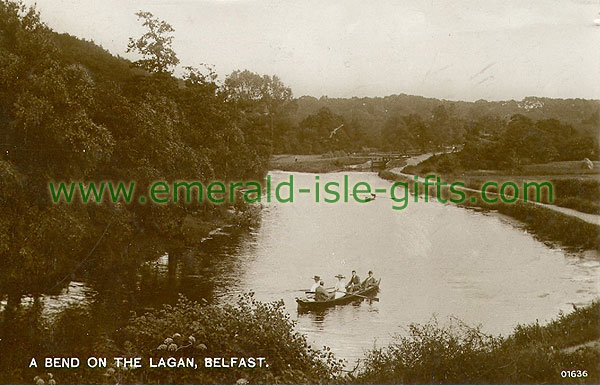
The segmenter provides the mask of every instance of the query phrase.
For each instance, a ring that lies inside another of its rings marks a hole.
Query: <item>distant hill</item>
[[[297,123],[322,108],[328,108],[332,113],[340,115],[346,119],[370,120],[380,123],[393,114],[402,115],[417,114],[426,119],[432,115],[435,108],[442,105],[459,119],[474,120],[490,115],[506,119],[517,114],[522,114],[534,120],[555,119],[572,125],[576,128],[585,126],[600,113],[600,100],[578,99],[557,99],[542,97],[527,97],[522,100],[493,101],[479,100],[475,102],[454,101],[403,94],[396,94],[382,97],[346,98],[336,98],[304,96],[294,99],[297,106],[293,119]],[[80,63],[95,74],[111,80],[122,81],[132,76],[145,74],[141,70],[132,68],[129,60],[112,54],[95,43],[66,34],[53,33],[57,45],[61,50],[62,59],[68,64]]]
[[[600,113],[600,100],[574,99],[556,99],[541,97],[527,97],[520,101],[511,100],[507,101],[491,101],[479,100],[475,102],[451,101],[403,94],[382,97],[348,98],[336,98],[303,96],[297,99],[298,107],[296,118],[299,121],[325,107],[349,120],[356,119],[368,119],[376,122],[380,122],[395,114],[400,115],[418,114],[425,119],[431,117],[435,108],[442,105],[459,119],[472,121],[489,115],[507,119],[516,114],[522,114],[534,120],[551,119],[556,119],[572,125],[576,128],[584,128],[596,119]]]

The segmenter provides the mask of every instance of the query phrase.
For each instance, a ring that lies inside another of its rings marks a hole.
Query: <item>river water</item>
[[[484,213],[435,202],[410,202],[404,210],[394,210],[387,194],[378,193],[376,199],[367,203],[347,202],[317,203],[314,192],[315,174],[294,173],[294,189],[314,187],[311,194],[294,193],[294,203],[264,203],[261,224],[249,233],[228,228],[213,232],[202,247],[183,250],[129,271],[117,272],[108,279],[93,280],[85,284],[74,282],[61,295],[43,298],[47,311],[58,311],[74,303],[85,305],[97,320],[97,327],[110,330],[120,327],[133,309],[138,312],[176,301],[180,292],[194,301],[203,298],[214,303],[233,302],[241,292],[254,291],[258,299],[266,301],[284,300],[287,310],[297,322],[297,330],[305,334],[314,347],[329,346],[336,355],[351,364],[361,357],[367,349],[388,344],[395,334],[406,335],[408,324],[428,322],[434,315],[442,325],[453,315],[471,325],[483,324],[483,332],[507,335],[518,323],[542,322],[555,318],[560,310],[572,312],[572,304],[583,305],[598,297],[600,263],[597,254],[575,254],[540,242],[511,219],[494,213]],[[339,306],[320,313],[298,313],[295,299],[313,284],[312,275],[320,275],[326,282],[326,286],[334,286],[336,273],[348,277],[354,268],[363,279],[369,269],[381,280],[380,301]],[[390,183],[369,172],[347,173],[350,185],[359,181],[368,183],[374,188],[389,188]],[[320,174],[321,186],[330,181],[343,182],[343,173]],[[273,184],[288,179],[289,173],[275,171],[271,173]]]
[[[218,294],[225,297],[252,289],[260,300],[284,300],[287,309],[298,322],[298,328],[317,348],[327,344],[338,356],[351,362],[361,357],[367,349],[388,343],[394,334],[406,334],[408,324],[428,322],[434,315],[441,324],[453,316],[473,325],[482,324],[484,332],[507,335],[518,323],[541,322],[556,317],[559,311],[572,311],[572,304],[586,304],[598,296],[600,264],[596,256],[585,257],[543,244],[510,219],[494,213],[484,213],[435,202],[410,202],[404,210],[393,210],[388,194],[379,194],[375,200],[367,203],[348,202],[316,203],[314,194],[294,194],[294,203],[266,203],[261,225],[252,238],[239,248],[232,262],[242,267],[224,278],[229,285]],[[382,278],[379,303],[364,301],[358,305],[339,306],[322,313],[297,314],[295,298],[312,285],[312,275],[320,275],[328,286],[334,286],[338,272],[348,277],[354,268],[364,280],[367,270],[374,270],[376,278]],[[390,184],[373,173],[348,173],[350,184],[363,180],[374,187],[389,188]],[[294,173],[294,189],[314,186],[316,175]],[[343,182],[343,173],[320,175],[321,186],[328,181]],[[288,180],[289,172],[271,172],[273,182]]]

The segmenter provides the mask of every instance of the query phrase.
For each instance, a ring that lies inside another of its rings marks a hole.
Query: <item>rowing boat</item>
[[[379,289],[381,279],[379,279],[375,285],[363,290],[352,293],[348,293],[343,296],[339,298],[325,301],[316,301],[313,299],[300,298],[296,298],[296,302],[298,303],[298,310],[321,310],[330,307],[338,305],[342,305],[350,303],[355,301],[365,299],[362,297],[376,294]]]

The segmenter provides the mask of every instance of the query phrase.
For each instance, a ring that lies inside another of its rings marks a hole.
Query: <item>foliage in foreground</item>
[[[309,346],[306,337],[294,330],[295,323],[285,311],[283,301],[264,303],[256,300],[251,293],[240,296],[236,305],[204,305],[181,298],[175,306],[166,305],[162,310],[135,317],[125,331],[124,335],[135,349],[132,353],[148,357],[172,356],[221,357],[265,357],[269,368],[215,370],[211,369],[185,370],[179,369],[161,371],[151,370],[147,373],[140,373],[143,377],[162,383],[194,382],[199,383],[231,383],[243,378],[252,383],[324,383],[341,372],[341,361],[336,360],[328,348],[321,350],[315,350]],[[185,336],[193,336],[194,343],[174,353],[160,350],[164,340],[176,333]]]
[[[81,308],[66,309],[53,321],[40,317],[39,306],[33,306],[16,319],[22,330],[15,339],[12,360],[4,363],[13,371],[0,372],[0,382],[29,383],[37,376],[49,384],[48,369],[26,369],[31,357],[60,356],[77,356],[84,360],[89,356],[120,357],[143,357],[144,369],[123,370],[112,365],[105,369],[57,369],[51,372],[56,383],[236,383],[405,383],[599,383],[600,352],[589,343],[600,339],[600,301],[567,314],[560,313],[557,319],[543,326],[538,323],[517,326],[512,334],[506,338],[490,336],[455,319],[442,326],[435,319],[424,325],[410,324],[407,336],[399,337],[388,346],[367,352],[358,369],[342,377],[341,362],[335,358],[328,348],[314,349],[307,342],[306,337],[295,331],[295,324],[285,312],[282,302],[261,303],[248,294],[240,297],[235,305],[211,305],[190,301],[182,297],[177,303],[140,315],[133,315],[126,326],[108,334],[92,328],[96,320]],[[204,369],[200,360],[204,357],[265,357],[269,368]],[[149,357],[157,362],[162,357],[196,357],[198,369],[174,368],[148,368]],[[587,377],[572,378],[560,376],[562,370],[587,370]],[[0,357],[0,363],[10,357]]]
[[[70,327],[60,318],[51,324],[36,328],[43,347],[35,350],[42,356],[51,352],[56,356],[71,356],[75,353],[83,362],[90,356],[108,357],[109,368],[103,369],[90,369],[86,368],[57,370],[53,374],[58,383],[237,383],[320,383],[331,382],[341,374],[342,362],[336,359],[328,348],[314,349],[309,346],[305,336],[295,331],[295,323],[284,310],[283,301],[267,303],[256,301],[251,293],[240,296],[236,304],[216,305],[194,302],[181,297],[175,305],[166,305],[161,309],[133,316],[125,327],[107,336],[98,335],[94,336],[95,341],[85,340],[85,328],[77,327],[75,333],[68,333]],[[269,367],[217,369],[204,367],[203,357],[264,357]],[[156,363],[161,359],[194,357],[199,368],[149,368],[149,359]],[[111,365],[112,357],[142,357],[143,367],[138,369],[124,369]],[[22,371],[20,380],[13,377],[4,379],[11,382],[29,381],[36,376],[43,376],[47,370],[41,368],[37,371],[33,369]],[[76,319],[78,325],[94,321],[80,314]],[[62,314],[72,321],[72,310]],[[52,338],[53,333],[59,333],[61,337],[57,339]],[[25,356],[30,357],[31,352],[23,352]]]
[[[514,333],[505,339],[484,334],[479,328],[473,328],[455,320],[448,325],[440,326],[436,319],[424,325],[410,325],[408,337],[398,337],[389,346],[368,352],[359,373],[349,379],[354,383],[577,383],[597,383],[600,379],[599,373],[600,351],[591,347],[572,348],[575,345],[600,338],[598,326],[600,303],[596,302],[590,306],[579,309],[568,315],[560,314],[556,320],[545,326],[536,324],[516,327]],[[587,377],[571,378],[560,376],[563,370],[587,370]]]

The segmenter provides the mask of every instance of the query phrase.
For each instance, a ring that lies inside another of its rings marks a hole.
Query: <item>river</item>
[[[315,202],[315,196],[295,194],[293,203],[273,203],[265,205],[261,225],[251,241],[235,255],[235,263],[244,266],[226,279],[235,289],[222,291],[220,295],[227,297],[242,291],[253,290],[261,301],[283,299],[287,309],[298,322],[298,330],[308,335],[310,341],[317,347],[327,345],[339,356],[351,362],[362,356],[365,350],[389,342],[394,334],[406,334],[408,324],[428,322],[434,315],[441,324],[453,316],[473,325],[482,324],[484,332],[507,335],[518,323],[541,322],[556,317],[559,311],[572,312],[572,304],[587,304],[597,297],[600,267],[597,256],[586,257],[541,243],[511,219],[495,213],[484,213],[435,202],[410,202],[404,210],[392,210],[392,200],[383,193],[369,203],[333,203]],[[382,278],[379,301],[336,307],[319,314],[297,314],[295,298],[312,285],[311,276],[318,275],[325,279],[327,286],[334,286],[338,272],[348,277],[354,268],[364,280],[368,270],[373,270],[377,278]],[[369,172],[347,173],[351,183],[363,181],[375,187],[389,188],[390,183]],[[315,175],[294,173],[295,189],[314,186]],[[343,173],[333,173],[319,176],[322,185],[329,181],[343,182]],[[287,179],[290,173],[270,172],[274,182]]]
[[[442,325],[451,317],[456,317],[471,325],[481,324],[483,332],[507,335],[518,323],[542,322],[555,318],[560,310],[571,312],[573,305],[587,304],[598,297],[600,263],[597,254],[574,253],[538,241],[515,221],[496,213],[486,213],[435,202],[410,202],[404,210],[394,210],[387,194],[379,194],[372,202],[317,203],[313,194],[295,194],[293,203],[264,203],[261,224],[249,232],[226,228],[213,232],[200,248],[185,249],[169,259],[166,255],[133,271],[116,272],[108,279],[82,283],[74,282],[60,296],[44,296],[46,310],[57,311],[74,303],[87,305],[101,328],[113,330],[129,317],[131,310],[141,311],[176,301],[179,292],[194,300],[204,298],[213,303],[233,302],[241,292],[254,291],[258,299],[268,301],[283,299],[287,310],[297,322],[297,330],[305,334],[314,347],[329,346],[336,355],[351,364],[361,357],[367,349],[389,343],[395,334],[406,335],[409,323],[425,323],[435,316]],[[354,268],[363,279],[369,269],[382,280],[377,302],[363,302],[333,308],[321,313],[297,313],[295,299],[312,285],[312,275],[319,275],[332,287],[338,272],[348,277]],[[391,183],[370,172],[347,173],[351,185],[357,181],[368,182],[372,187],[389,188]],[[294,173],[295,189],[314,186],[315,174]],[[342,182],[344,173],[332,173],[319,176],[321,184],[332,181]],[[289,179],[289,172],[272,171],[272,183]]]

